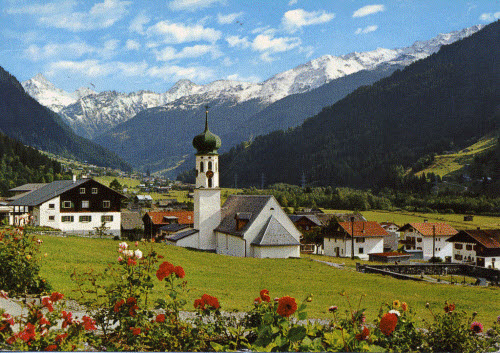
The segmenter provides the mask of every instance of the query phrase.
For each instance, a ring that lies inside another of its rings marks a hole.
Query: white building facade
[[[405,225],[399,229],[400,233],[400,240],[404,245],[404,250],[422,250],[424,258],[438,257],[444,260],[452,258],[452,244],[446,241],[452,236],[458,233],[454,228],[444,223],[436,223],[424,222],[422,223],[410,223]]]

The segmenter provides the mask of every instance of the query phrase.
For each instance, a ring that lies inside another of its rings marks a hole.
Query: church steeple
[[[209,130],[208,125],[208,111],[209,107],[205,106],[206,110],[205,123],[205,128],[204,132],[196,136],[193,140],[193,145],[197,150],[197,155],[214,155],[218,154],[218,150],[221,146],[221,141],[220,137],[214,134]]]
[[[197,149],[196,158],[196,188],[218,188],[219,186],[218,151],[221,145],[221,139],[210,131],[208,125],[208,111],[209,107],[205,105],[205,128],[204,132],[196,136],[193,140],[193,146]]]

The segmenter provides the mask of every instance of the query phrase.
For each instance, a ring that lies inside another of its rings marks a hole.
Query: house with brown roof
[[[354,239],[354,255],[362,259],[368,259],[370,253],[382,253],[384,246],[384,238],[388,235],[387,231],[382,228],[378,222],[372,221],[355,221],[353,222],[338,222],[334,225],[332,230],[325,234],[323,246],[325,255],[329,256],[346,257],[350,257],[352,253],[352,244]]]
[[[401,242],[404,246],[404,250],[422,250],[424,258],[439,257],[444,260],[452,256],[452,244],[446,240],[459,232],[458,231],[446,223],[439,223],[423,222],[421,223],[410,223],[406,224],[399,229]]]
[[[472,230],[463,230],[446,240],[453,245],[452,256],[452,262],[464,262],[483,267],[500,269],[500,229],[487,230],[477,229]]]
[[[193,211],[176,210],[174,211],[151,211],[146,213],[142,218],[144,225],[144,230],[145,236],[149,238],[159,236],[161,232],[160,228],[166,225],[175,223],[179,224],[192,226],[194,223],[194,215]]]

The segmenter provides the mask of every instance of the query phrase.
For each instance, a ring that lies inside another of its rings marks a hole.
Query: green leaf
[[[291,328],[288,334],[288,339],[292,342],[303,340],[306,336],[307,331],[305,327],[303,326],[295,326]]]
[[[299,320],[303,320],[307,319],[307,312],[300,312],[298,316],[298,318]]]

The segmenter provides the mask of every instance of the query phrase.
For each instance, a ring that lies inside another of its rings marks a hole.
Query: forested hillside
[[[41,105],[26,93],[16,78],[0,67],[0,132],[27,145],[59,155],[102,166],[112,167],[124,170],[131,170],[130,166],[121,160],[117,155],[94,143],[73,133],[70,128],[66,125],[56,113]]]
[[[25,146],[23,144],[0,133],[0,196],[6,196],[9,189],[28,183],[44,183],[62,179],[69,178],[69,174],[63,171],[60,163],[49,158],[33,148]]]
[[[289,131],[278,131],[256,138],[250,145],[244,144],[221,156],[221,186],[231,186],[237,174],[238,186],[260,185],[262,174],[267,185],[278,182],[298,184],[305,173],[307,183],[314,185],[350,186],[379,188],[385,186],[394,187],[406,169],[424,155],[434,152],[438,153],[466,145],[500,126],[499,106],[500,102],[500,66],[498,60],[500,56],[500,20],[471,36],[441,49],[438,53],[415,63],[370,86],[362,87],[335,104],[305,121],[301,126]]]

